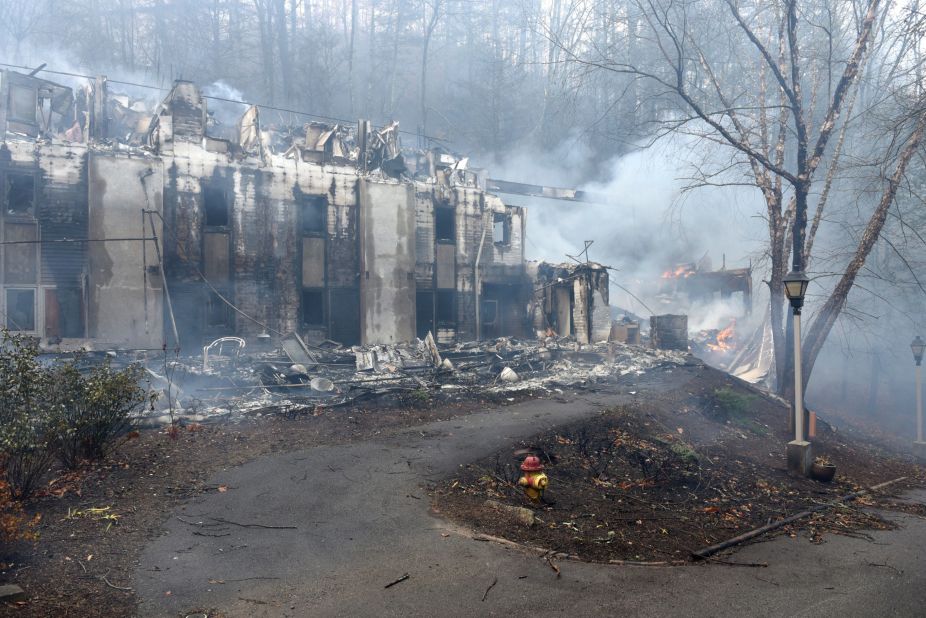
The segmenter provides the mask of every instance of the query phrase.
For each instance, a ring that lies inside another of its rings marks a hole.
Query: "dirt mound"
[[[704,366],[662,370],[661,379],[677,381],[678,387],[659,397],[637,383],[636,403],[613,408],[592,419],[560,427],[474,463],[434,489],[433,496],[436,511],[485,533],[589,560],[688,561],[691,552],[869,485],[903,476],[922,482],[922,469],[907,458],[867,444],[824,425],[814,445],[815,455],[824,455],[837,466],[837,478],[829,485],[788,475],[785,463],[785,444],[791,438],[787,428],[788,408],[737,379]],[[796,525],[805,529],[813,541],[824,531],[854,534],[865,528],[882,528],[892,525],[854,503],[804,520],[782,531],[794,535]],[[517,484],[519,459],[512,454],[527,447],[542,455],[551,481],[542,504],[530,504]],[[486,500],[535,509],[534,526],[516,526],[496,508],[486,508]]]

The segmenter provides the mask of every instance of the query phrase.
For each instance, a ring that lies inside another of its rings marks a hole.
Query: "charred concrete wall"
[[[109,241],[88,243],[88,336],[119,347],[146,348],[159,348],[164,340],[164,321],[163,282],[160,275],[154,238],[161,244],[164,235],[161,219],[154,213],[162,213],[163,172],[161,160],[151,158],[134,158],[91,153],[88,160],[89,237]]]
[[[225,154],[208,152],[197,145],[175,142],[171,154],[165,156],[166,174],[167,263],[169,284],[177,287],[176,312],[190,318],[185,336],[197,342],[229,334],[253,336],[267,328],[280,332],[300,332],[312,339],[336,338],[344,343],[360,343],[357,173],[351,168],[300,163],[293,159],[275,158],[271,165],[259,166],[239,162]]]
[[[360,181],[361,235],[361,259],[363,266],[361,290],[361,304],[363,343],[395,343],[414,339],[415,335],[415,199],[414,188],[408,184],[376,182],[365,179]]]
[[[188,352],[220,336],[297,332],[310,342],[331,339],[345,344],[398,342],[434,332],[439,340],[527,334],[531,285],[524,268],[524,211],[486,193],[464,168],[408,177],[394,123],[376,132],[366,124],[363,134],[379,146],[353,143],[346,127],[307,124],[306,137],[281,146],[282,132],[262,131],[257,108],[251,108],[231,132],[211,136],[206,100],[192,82],[177,82],[166,99],[149,116],[131,109],[129,128],[110,108],[126,111],[128,102],[108,95],[102,78],[73,98],[68,88],[61,89],[61,106],[53,124],[35,122],[34,131],[5,136],[0,148],[3,207],[0,230],[0,309],[6,326],[52,339],[89,337],[112,346],[153,347],[181,345]],[[124,137],[93,127],[102,122]],[[156,233],[162,261],[152,240],[142,239]]]
[[[436,333],[439,341],[477,338],[476,300],[490,319],[481,323],[479,337],[494,337],[504,334],[522,336],[529,330],[529,319],[526,311],[531,289],[525,270],[523,241],[525,229],[524,209],[507,206],[498,198],[475,187],[450,187],[438,184],[419,183],[416,195],[416,259],[415,278],[417,287],[418,333],[420,337],[429,329]],[[478,295],[477,290],[477,262],[478,266]]]

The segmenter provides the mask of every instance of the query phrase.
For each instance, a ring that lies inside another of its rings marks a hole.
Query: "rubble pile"
[[[210,350],[207,363],[195,358],[146,358],[152,387],[160,391],[158,407],[144,420],[150,424],[164,424],[181,420],[196,422],[243,419],[246,415],[311,413],[390,395],[425,399],[433,397],[460,399],[478,394],[500,396],[510,393],[541,393],[588,387],[629,375],[638,376],[655,367],[685,363],[689,355],[680,351],[658,350],[614,342],[582,345],[570,338],[548,337],[542,340],[522,340],[506,337],[488,341],[460,343],[438,347],[430,335],[423,340],[392,346],[355,346],[348,348],[331,342],[311,347],[297,337],[282,342],[280,349],[261,351],[234,348],[225,355]]]

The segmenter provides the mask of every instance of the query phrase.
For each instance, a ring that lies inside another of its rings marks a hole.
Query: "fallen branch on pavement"
[[[485,601],[490,590],[496,585],[498,581],[497,577],[495,578],[494,578],[492,583],[487,587],[482,598],[483,603]]]
[[[282,526],[258,524],[245,524],[221,518],[210,517],[213,521],[238,526],[244,528],[278,529],[297,529],[297,526]]]
[[[692,556],[697,559],[705,559],[720,551],[734,546],[762,535],[809,516],[814,513],[829,509],[862,496],[907,479],[908,477],[904,476],[871,487],[867,489],[847,494],[827,504],[819,505],[796,514],[714,545],[692,552]]]
[[[407,580],[411,577],[407,572],[397,579],[385,585],[384,588],[387,589],[397,584]]]
[[[550,556],[544,556],[545,560],[548,564],[555,572],[558,579],[561,575],[561,571],[559,567],[554,563]]]

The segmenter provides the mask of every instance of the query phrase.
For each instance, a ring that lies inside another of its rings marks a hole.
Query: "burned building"
[[[209,110],[208,99],[195,84],[179,80],[154,110],[112,90],[103,77],[71,89],[27,74],[0,72],[0,314],[4,327],[55,342],[130,348],[181,347],[191,351],[220,336],[297,333],[311,341],[334,340],[344,344],[398,342],[433,332],[439,340],[530,334],[529,311],[533,287],[524,262],[525,212],[484,191],[484,178],[458,157],[402,151],[396,122],[377,130],[364,120],[355,127],[315,123],[290,128],[262,121],[260,108],[248,107],[235,124],[220,124]]]
[[[612,326],[611,312],[609,305],[609,279],[607,267],[593,262],[571,264],[537,264],[535,278],[537,285],[532,302],[533,327],[539,336],[547,334],[575,338],[578,343],[585,344],[609,340]]]
[[[749,315],[752,310],[752,267],[727,269],[725,262],[720,270],[712,270],[710,261],[706,256],[698,263],[687,263],[679,264],[664,272],[655,295],[666,303],[675,303],[681,298],[689,304],[708,304],[717,300],[726,301],[737,300],[741,307],[742,315]]]

